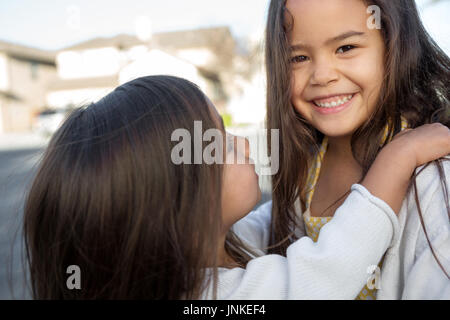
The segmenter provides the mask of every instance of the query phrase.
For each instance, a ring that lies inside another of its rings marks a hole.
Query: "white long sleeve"
[[[245,269],[241,268],[228,269],[219,268],[217,299],[354,299],[366,283],[370,275],[367,272],[368,267],[378,263],[389,246],[395,241],[398,233],[398,223],[396,215],[386,203],[370,194],[362,185],[354,184],[350,195],[336,212],[334,218],[322,228],[318,241],[314,243],[309,237],[303,237],[289,246],[286,257],[272,254],[261,256],[250,261]],[[263,252],[268,242],[271,208],[268,203],[237,223],[233,229],[245,242]],[[204,293],[203,298],[212,299],[211,287]]]

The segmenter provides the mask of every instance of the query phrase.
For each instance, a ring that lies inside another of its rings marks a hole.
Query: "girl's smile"
[[[350,107],[353,101],[356,94],[342,94],[338,95],[333,95],[329,97],[325,98],[316,98],[311,101],[316,111],[324,115],[337,113],[342,111]]]
[[[290,44],[291,86],[291,102],[295,109],[308,123],[327,136],[332,137],[350,137],[368,118],[375,111],[384,77],[384,43],[380,30],[367,28],[367,20],[370,16],[367,12],[367,7],[362,0],[288,0],[286,4],[288,11],[286,18],[290,26],[288,34],[288,39]]]

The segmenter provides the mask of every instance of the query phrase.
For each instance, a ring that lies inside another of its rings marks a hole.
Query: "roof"
[[[62,51],[71,50],[80,50],[97,48],[108,47],[116,47],[127,48],[139,45],[145,44],[144,42],[140,41],[137,37],[125,34],[121,34],[110,38],[99,37],[86,41],[67,47],[63,48]]]
[[[113,75],[115,76],[101,77],[89,78],[67,79],[60,79],[53,82],[49,85],[48,89],[52,91],[65,90],[73,90],[89,88],[116,88],[119,84],[118,75]]]
[[[22,45],[8,42],[0,40],[0,52],[2,52],[9,56],[17,59],[33,61],[46,64],[55,65],[56,52],[43,50]]]
[[[111,47],[129,48],[138,45],[147,45],[153,42],[159,46],[167,50],[176,50],[189,48],[208,47],[215,51],[220,55],[227,55],[231,50],[234,51],[234,40],[228,27],[213,27],[199,29],[168,32],[154,34],[152,40],[148,43],[139,40],[136,36],[123,34],[108,38],[99,37],[64,48],[59,51],[91,49],[96,48]],[[47,51],[18,44],[8,42],[0,40],[0,51],[14,58],[48,64],[55,65],[55,58],[58,51]]]
[[[78,50],[108,47],[116,47],[127,48],[138,45],[147,45],[154,41],[160,46],[176,49],[198,47],[208,47],[213,44],[218,45],[223,45],[225,41],[230,40],[234,41],[232,36],[228,27],[216,27],[212,28],[206,28],[183,31],[178,31],[159,33],[153,35],[152,39],[148,42],[144,42],[138,39],[136,36],[125,34],[118,35],[110,38],[106,38],[100,37],[79,43],[75,45],[64,48],[60,51],[73,50]]]
[[[222,46],[226,44],[226,42],[232,41],[234,44],[234,40],[228,27],[217,27],[213,28],[208,28],[180,31],[161,33],[154,35],[154,39],[160,46],[170,48],[177,49],[197,47],[201,47]]]
[[[233,62],[231,58],[234,54],[235,48],[235,41],[228,27],[213,27],[207,28],[167,32],[154,34],[152,38],[149,42],[144,42],[138,39],[136,36],[124,34],[109,38],[96,38],[65,48],[59,51],[80,50],[85,50],[98,48],[111,47],[126,49],[139,45],[143,45],[154,46],[165,51],[170,54],[177,56],[177,51],[186,49],[205,48],[210,49],[214,54],[216,58],[207,68],[215,71],[228,70]]]
[[[1,91],[0,89],[0,97],[1,97],[12,100],[21,101],[22,99],[20,97],[13,93],[9,91]]]

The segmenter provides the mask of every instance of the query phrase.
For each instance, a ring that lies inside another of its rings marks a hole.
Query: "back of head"
[[[220,202],[221,168],[216,165],[175,165],[171,160],[171,151],[174,145],[170,138],[173,131],[180,128],[187,129],[194,137],[194,120],[201,120],[204,128],[216,128],[217,124],[203,94],[194,84],[182,79],[166,76],[151,76],[137,79],[121,86],[99,101],[72,113],[53,137],[44,155],[28,196],[25,209],[24,232],[34,299],[178,299],[183,294],[187,297],[195,297],[199,291],[199,283],[203,276],[200,267],[213,263],[217,240],[208,238],[219,233]],[[68,275],[66,271],[69,265],[79,266],[81,273],[81,290],[69,290],[66,284]]]

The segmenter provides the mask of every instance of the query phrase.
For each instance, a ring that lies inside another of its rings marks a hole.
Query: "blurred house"
[[[233,124],[241,127],[246,126],[256,128],[263,127],[266,116],[266,75],[264,63],[264,53],[261,36],[264,33],[259,33],[254,38],[247,39],[247,48],[248,52],[236,55],[235,60],[235,74],[233,80],[235,89],[233,94],[227,104],[227,112],[232,116]]]
[[[227,26],[210,28],[153,34],[146,40],[130,35],[120,35],[109,38],[96,38],[53,52],[49,52],[8,43],[0,42],[0,132],[28,130],[50,133],[55,130],[70,109],[97,101],[121,84],[142,76],[164,74],[177,76],[188,79],[200,86],[222,114],[226,114],[237,123],[260,123],[265,115],[263,87],[261,70],[254,66],[262,66],[262,61],[254,55],[238,54],[237,43]]]
[[[4,132],[23,131],[31,129],[34,114],[46,104],[47,85],[56,78],[56,72],[55,57],[54,53],[6,42],[0,41],[0,133]]]
[[[209,28],[193,30],[155,34],[152,39],[156,45],[162,48],[168,52],[196,66],[200,74],[205,80],[206,84],[206,88],[202,88],[218,109],[224,112],[231,96],[234,95],[236,89],[234,85],[235,68],[236,48],[237,44],[228,27],[218,27],[214,28]]]
[[[50,85],[47,95],[47,104],[51,107],[56,109],[87,104],[99,99],[121,84],[141,76],[161,74],[167,74],[186,78],[198,84],[219,108],[224,108],[228,99],[227,84],[232,75],[232,69],[234,53],[234,40],[228,28],[210,28],[187,31],[180,31],[156,34],[148,41],[143,41],[134,36],[128,35],[120,35],[110,38],[96,38],[64,49],[58,52],[56,56],[58,79]]]

